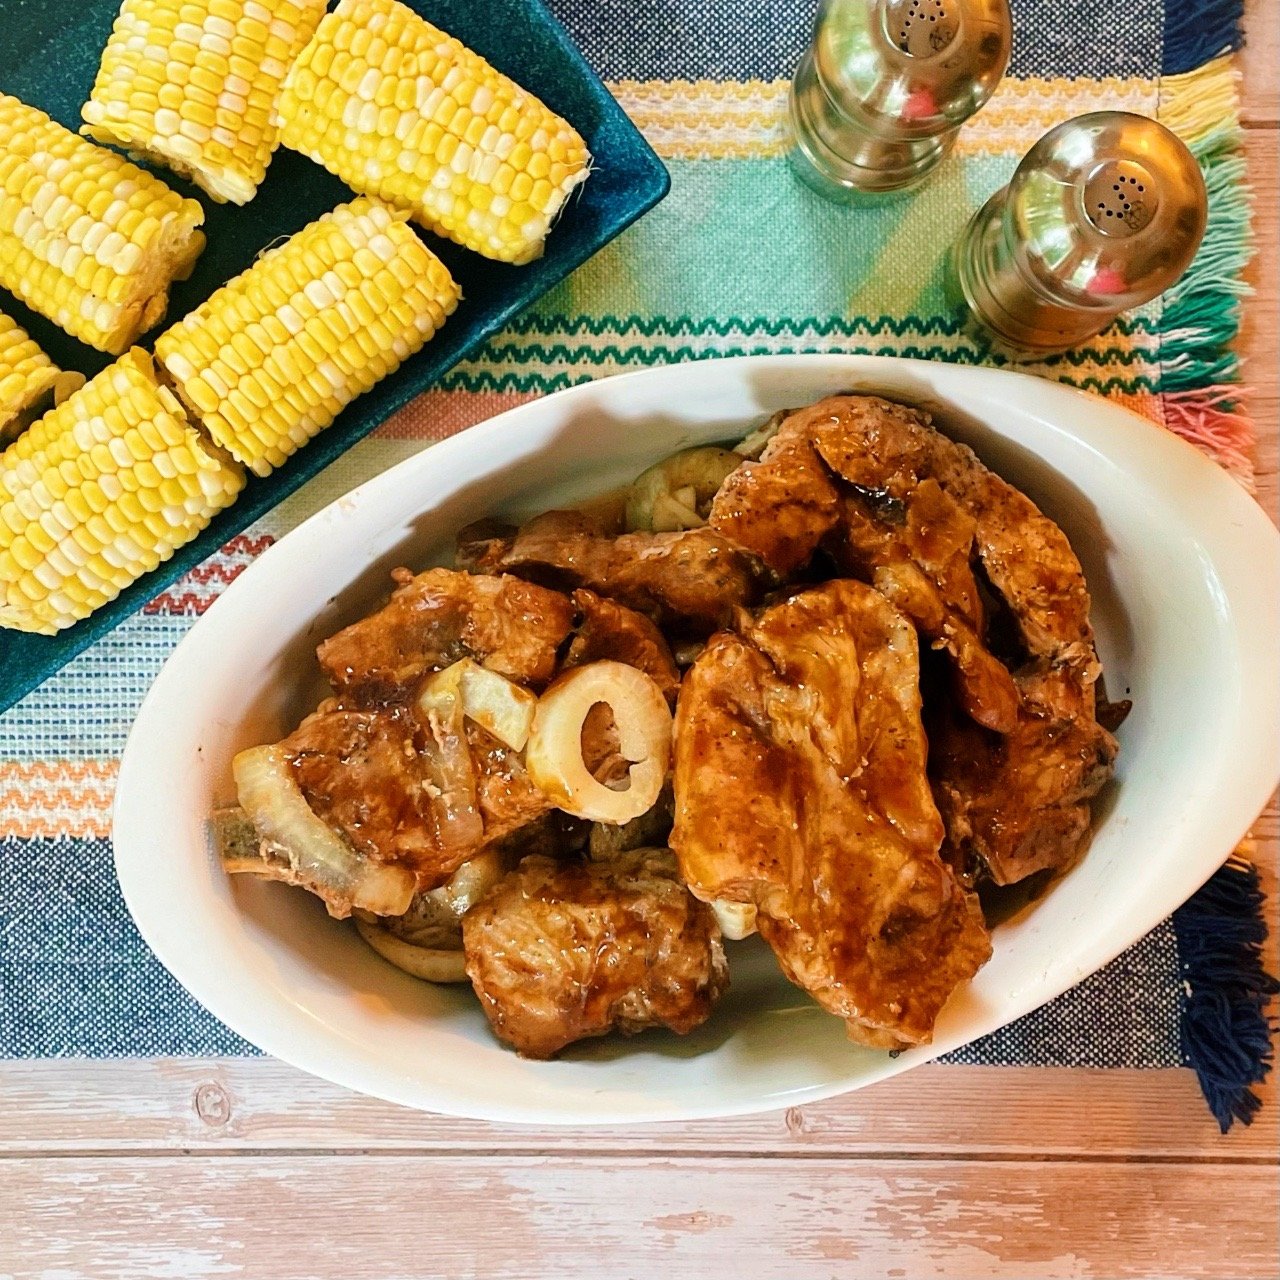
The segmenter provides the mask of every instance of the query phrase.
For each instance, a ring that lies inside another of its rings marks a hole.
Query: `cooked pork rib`
[[[752,553],[782,578],[805,566],[839,517],[839,493],[825,465],[814,451],[804,410],[787,415],[757,462],[746,461],[726,478],[712,504],[708,525]]]
[[[933,481],[896,483],[855,469],[848,450],[838,449],[841,431],[871,432],[888,411],[911,412],[869,397],[844,397],[788,414],[756,463],[746,462],[726,480],[714,502],[709,524],[759,556],[771,569],[783,576],[805,565],[824,541],[842,571],[872,583],[908,614],[927,638],[952,655],[959,693],[968,713],[987,727],[1008,732],[1017,720],[1017,693],[1007,670],[983,645],[984,611],[970,562],[974,544],[974,521]]]
[[[767,578],[758,563],[730,540],[707,527],[680,533],[631,533],[615,537],[603,535],[599,524],[576,512],[548,512],[509,536],[477,536],[465,529],[459,537],[458,564],[467,570],[483,573],[509,573],[559,590],[587,589],[634,609],[677,633],[704,636],[730,621],[734,608],[758,600]]]
[[[674,705],[681,678],[667,641],[654,623],[647,617],[612,600],[605,599],[590,590],[574,591],[572,599],[580,615],[575,633],[564,661],[564,669],[604,660],[619,661],[643,671],[653,679],[669,702]]]
[[[932,428],[928,414],[874,397],[852,396],[827,399],[802,412],[810,416],[812,438],[818,454],[839,477],[875,501],[908,502],[923,482],[931,480],[972,522],[975,550],[991,585],[1014,615],[1025,648],[1033,656],[1071,662],[1095,680],[1096,659],[1089,619],[1089,597],[1080,565],[1063,532],[1024,495],[986,468],[972,451]]]
[[[555,672],[558,650],[570,632],[574,618],[574,607],[564,595],[509,577],[480,576],[438,568],[416,575],[399,568],[392,575],[398,586],[385,606],[322,643],[316,654],[335,691],[349,703],[370,706],[410,699],[423,676],[468,656],[513,681],[537,689],[546,684]]]
[[[1111,774],[1116,742],[1097,721],[1093,686],[1100,672],[1089,622],[1089,597],[1081,568],[1063,532],[1021,493],[984,467],[971,450],[931,428],[927,414],[874,397],[836,396],[788,416],[756,468],[792,466],[798,487],[816,494],[811,465],[794,439],[805,440],[838,483],[840,508],[822,543],[845,571],[871,582],[913,620],[924,636],[948,652],[956,669],[959,701],[971,719],[941,714],[933,731],[930,769],[947,830],[945,857],[968,876],[984,868],[1002,884],[1044,867],[1066,867],[1076,858],[1090,827],[1089,802]],[[987,648],[985,610],[971,563],[976,560],[1016,631],[1021,663],[1013,675]],[[804,545],[811,543],[829,514],[819,503],[822,518],[810,521]],[[769,522],[769,511],[743,509],[739,518]],[[769,561],[758,535],[751,547]],[[778,493],[785,490],[785,473],[774,478]]]
[[[545,815],[551,802],[528,780],[521,759],[480,728],[467,722],[464,736],[441,743],[434,728],[413,708],[349,709],[330,699],[281,742],[297,782],[312,811],[347,840],[358,854],[376,863],[401,865],[415,872],[420,892],[442,885],[460,865],[485,847]]]
[[[996,884],[1011,884],[1043,869],[1064,870],[1082,850],[1091,825],[1091,800],[1112,775],[1117,748],[1114,737],[1096,722],[1093,691],[1066,663],[1021,671],[1015,677],[1021,700],[1018,722],[1010,734],[997,736],[941,705],[929,719],[930,767],[936,799],[948,833],[943,855],[968,880],[976,875],[975,855]]]
[[[928,1041],[938,1012],[956,986],[971,977],[991,953],[977,898],[965,891],[938,855],[944,831],[926,780],[916,633],[910,624],[878,591],[845,579],[804,591],[742,624],[742,634],[715,635],[686,676],[676,714],[675,825],[671,839],[684,877],[696,897],[756,904],[759,928],[790,978],[847,1023],[850,1038],[876,1047],[895,1047]]]
[[[674,858],[668,851],[649,849],[620,854],[604,864],[566,864],[542,857],[529,857],[464,917],[463,932],[468,974],[496,1034],[527,1057],[549,1058],[574,1041],[618,1030],[628,1034],[659,1025],[684,1034],[704,1022],[729,980],[718,927],[710,909],[691,896],[677,878]]]

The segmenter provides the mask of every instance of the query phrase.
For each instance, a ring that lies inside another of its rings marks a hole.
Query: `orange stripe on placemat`
[[[275,540],[271,535],[250,536],[241,534],[232,539],[210,558],[191,570],[144,607],[144,613],[151,615],[163,614],[202,615],[227,586],[239,576],[255,558],[271,546]]]
[[[500,413],[539,398],[538,392],[482,392],[431,390],[424,393],[395,414],[378,428],[375,435],[384,438],[408,440],[441,440]]]
[[[88,838],[109,836],[113,795],[118,771],[118,762],[114,760],[90,759],[77,761],[0,761],[0,833],[6,836],[25,838],[48,838],[61,835]]]

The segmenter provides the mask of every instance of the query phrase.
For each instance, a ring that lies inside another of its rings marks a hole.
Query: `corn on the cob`
[[[405,221],[407,216],[363,197],[335,209],[269,252],[158,338],[155,353],[180,395],[219,445],[262,477],[334,420],[341,408],[390,373],[431,338],[457,304],[460,293],[443,264],[424,246]]]
[[[277,131],[273,118],[280,87],[292,60],[313,34],[325,8],[325,0],[124,0],[107,43],[91,95],[82,110],[86,135],[164,164],[193,181],[217,200],[243,204],[252,199],[276,147]]]
[[[164,317],[171,280],[187,275],[204,245],[203,211],[197,201],[180,197],[158,179],[110,151],[90,143],[11,96],[0,94],[0,284],[72,335],[101,350],[117,355]]]
[[[40,414],[48,403],[60,401],[85,382],[79,373],[61,371],[14,320],[0,311],[0,447],[9,442]]]
[[[213,514],[231,504],[244,484],[243,472],[202,440],[173,394],[157,382],[150,355],[134,348],[33,425],[0,456],[0,626],[51,635],[85,617],[170,556],[205,527]]]
[[[591,158],[583,140],[571,126],[473,52],[395,0],[341,0],[290,69],[280,101],[281,142],[325,166],[354,189],[410,210],[420,224],[490,258],[522,264],[540,256],[546,235],[572,189],[587,177]]]

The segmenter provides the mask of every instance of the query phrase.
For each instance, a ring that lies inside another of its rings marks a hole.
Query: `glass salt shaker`
[[[1065,351],[1103,330],[1122,312],[1159,296],[1182,276],[1198,250],[1207,222],[1207,194],[1200,166],[1182,141],[1157,121],[1135,114],[1106,110],[1077,117],[1052,128],[1025,156],[1007,186],[994,194],[974,216],[951,251],[948,276],[951,299],[999,352],[1014,359],[1035,359]]]
[[[922,184],[950,150],[961,125],[985,104],[1003,77],[1010,55],[1012,24],[1007,0],[821,0],[813,41],[795,76],[790,97],[791,161],[798,175],[824,197],[848,204],[905,193]]]

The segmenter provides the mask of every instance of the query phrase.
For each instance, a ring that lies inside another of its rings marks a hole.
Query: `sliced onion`
[[[483,820],[478,808],[474,766],[465,732],[461,693],[454,683],[444,682],[434,686],[429,679],[418,699],[418,710],[427,730],[425,743],[420,753],[428,790],[432,797],[440,847],[445,852],[477,848],[483,839]]]
[[[425,948],[416,946],[398,937],[380,925],[358,916],[355,927],[368,945],[391,964],[416,978],[440,984],[466,983],[468,979],[465,968],[465,958],[460,939],[458,949]]]
[[[237,754],[232,765],[239,802],[261,842],[256,860],[250,852],[230,850],[223,862],[231,872],[245,872],[300,885],[323,898],[331,915],[344,919],[354,907],[385,915],[398,915],[407,910],[415,889],[415,876],[405,868],[374,863],[354,849],[313,812],[294,778],[286,753],[277,745],[254,748]]]
[[[463,714],[515,751],[523,750],[529,735],[537,702],[536,696],[519,685],[469,659],[463,659],[428,678],[419,697],[419,706],[427,710],[442,697],[452,694],[460,697]]]
[[[592,821],[620,824],[640,816],[655,805],[668,771],[671,749],[672,717],[660,688],[652,678],[636,668],[614,661],[601,661],[576,668],[557,680],[539,699],[526,753],[527,772],[536,785],[562,810]],[[630,763],[628,788],[617,791],[598,782],[589,771],[582,756],[582,728],[589,711],[598,704],[607,704],[614,716],[621,755]]]
[[[709,904],[724,937],[730,940],[741,940],[757,932],[757,907],[753,904],[749,904],[717,899]]]
[[[513,864],[513,860],[500,850],[491,848],[484,850],[460,866],[447,883],[436,891],[444,897],[450,908],[459,919],[504,877]]]
[[[741,463],[741,457],[732,451],[712,446],[698,446],[678,451],[643,472],[630,487],[627,498],[626,527],[629,531],[641,530],[659,532],[691,529],[703,526],[711,502],[727,475]]]
[[[792,411],[784,410],[777,413],[761,426],[749,434],[734,447],[734,452],[743,457],[754,460],[758,460],[771,440],[778,432],[782,424]]]

